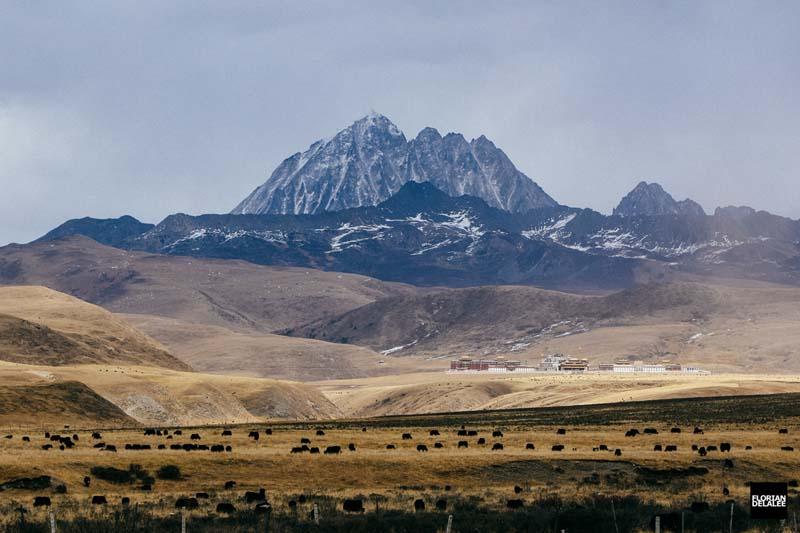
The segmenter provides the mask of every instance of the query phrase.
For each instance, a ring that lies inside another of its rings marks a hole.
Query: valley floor
[[[413,502],[420,498],[430,510],[439,499],[464,509],[481,507],[505,513],[507,500],[520,499],[528,506],[555,500],[574,502],[597,497],[615,498],[636,497],[668,510],[687,509],[694,500],[716,505],[730,499],[741,504],[747,500],[748,482],[762,480],[797,480],[800,443],[800,394],[781,395],[633,402],[623,404],[345,420],[313,423],[248,424],[229,427],[232,435],[223,435],[223,426],[183,428],[182,434],[144,435],[142,429],[104,430],[94,439],[89,428],[77,430],[53,426],[51,432],[78,436],[75,448],[42,450],[42,445],[53,442],[41,432],[9,431],[10,438],[0,439],[0,487],[0,516],[14,521],[12,510],[21,504],[29,507],[35,495],[48,495],[58,515],[106,517],[110,520],[124,496],[148,510],[165,516],[174,512],[176,499],[206,492],[209,499],[199,499],[199,509],[186,513],[190,521],[213,515],[218,503],[233,503],[239,511],[253,508],[254,503],[244,501],[244,492],[264,488],[275,513],[291,515],[302,521],[318,501],[328,514],[341,509],[343,498],[359,498],[371,514],[379,497],[381,509],[413,512]],[[131,471],[132,465],[154,478],[152,490],[143,490],[141,480],[110,481],[92,469],[99,466]],[[172,445],[197,444],[232,446],[227,452],[172,450]],[[48,475],[47,484],[35,489],[7,485],[11,481]],[[176,465],[180,471],[179,479],[161,479],[155,475],[164,465]],[[323,453],[290,452],[300,446],[302,437]],[[109,504],[95,507],[88,503],[95,494],[104,496]],[[46,516],[44,509],[33,509],[29,519],[39,520]],[[116,453],[93,446],[99,442],[116,445]],[[148,450],[128,450],[125,444],[148,444]],[[717,446],[705,455],[691,447]],[[329,446],[341,446],[341,453],[324,453]],[[731,452],[721,452],[720,443],[731,443]],[[635,427],[642,433],[631,438],[625,433]],[[461,426],[478,433],[459,436]],[[650,516],[644,515],[637,524],[644,529]],[[66,494],[56,494],[55,485],[65,485]],[[259,441],[249,437],[251,431],[259,432]],[[659,451],[667,446],[675,446],[675,452]],[[236,481],[235,487],[225,488],[226,481]],[[650,426],[658,434],[642,434]],[[563,451],[553,451],[553,445],[563,445]]]

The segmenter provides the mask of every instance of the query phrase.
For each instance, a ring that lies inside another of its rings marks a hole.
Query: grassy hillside
[[[36,425],[40,427],[61,427],[65,424],[79,426],[134,426],[138,423],[126,414],[117,406],[100,396],[85,384],[75,381],[66,381],[55,383],[43,383],[32,385],[0,385],[0,425],[7,427]]]
[[[102,245],[85,237],[70,237],[58,241],[0,247],[0,285],[42,285],[99,305],[113,312],[153,315],[172,318],[187,322],[214,325],[241,330],[267,332],[296,325],[356,308],[387,296],[405,293],[414,289],[400,284],[387,283],[363,276],[301,268],[260,266],[242,261],[176,257],[126,251]]]
[[[151,365],[183,370],[189,370],[188,365],[173,357],[163,346],[104,309],[67,295],[42,287],[16,286],[12,287],[0,287],[0,359],[13,362],[49,365],[113,363]]]

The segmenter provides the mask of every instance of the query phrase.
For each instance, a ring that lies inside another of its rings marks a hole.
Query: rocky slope
[[[232,214],[310,214],[378,204],[395,193],[408,181],[431,182],[439,189],[452,196],[470,195],[481,198],[491,206],[515,212],[558,205],[539,186],[517,169],[506,155],[484,136],[468,142],[461,134],[449,133],[443,137],[434,128],[425,128],[411,142],[386,116],[370,114],[341,131],[331,138],[315,142],[304,153],[296,153],[282,162],[268,179],[234,209]]]

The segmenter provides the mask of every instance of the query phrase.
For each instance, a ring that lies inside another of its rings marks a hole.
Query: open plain
[[[218,503],[230,503],[242,512],[254,508],[253,494],[263,488],[275,516],[294,516],[304,522],[315,502],[329,513],[341,513],[343,499],[361,499],[369,515],[378,510],[414,511],[414,502],[421,499],[428,510],[435,509],[437,501],[452,513],[455,506],[465,504],[494,511],[505,510],[509,500],[522,500],[524,506],[551,499],[569,502],[598,497],[637,497],[651,506],[666,510],[690,509],[692,502],[746,501],[749,481],[786,480],[796,496],[800,447],[800,393],[736,397],[703,398],[564,407],[326,421],[257,423],[227,426],[174,427],[146,433],[144,428],[52,427],[20,431],[9,427],[0,441],[0,487],[0,514],[10,521],[17,506],[31,504],[35,496],[48,495],[56,514],[109,516],[123,508],[122,497],[157,515],[170,516],[179,498],[201,497],[197,508],[186,512],[189,520],[217,515]],[[113,467],[123,472],[122,481],[97,472],[96,467]],[[13,480],[34,479],[49,476],[40,486],[23,488]],[[156,473],[173,464],[181,473],[161,480]],[[60,450],[55,435],[72,439],[74,447]],[[106,505],[89,505],[92,496],[105,496]],[[223,452],[192,448],[197,446],[223,445]],[[45,516],[45,510],[33,510],[31,520]]]

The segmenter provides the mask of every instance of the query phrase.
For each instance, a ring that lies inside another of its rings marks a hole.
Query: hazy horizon
[[[800,219],[800,149],[800,34],[800,3],[776,2],[770,10],[755,2],[560,4],[504,2],[490,8],[476,2],[461,3],[458,10],[416,1],[399,5],[358,1],[339,8],[326,3],[173,3],[141,2],[61,4],[45,3],[8,5],[0,24],[0,42],[8,52],[0,60],[0,243],[28,242],[70,218],[131,216],[152,223],[178,211],[192,214],[228,212],[267,177],[283,159],[336,132],[372,110],[386,115],[410,138],[427,126],[473,138],[484,134],[559,203],[609,212],[639,181],[658,182],[677,200],[693,198],[711,214],[716,206],[744,205]]]

